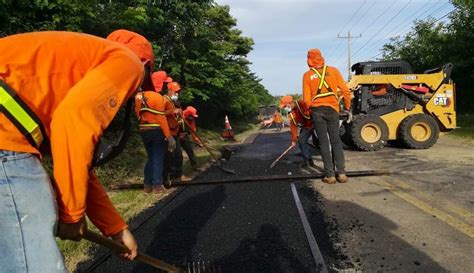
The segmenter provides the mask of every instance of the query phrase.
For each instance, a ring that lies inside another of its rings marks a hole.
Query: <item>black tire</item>
[[[387,141],[388,137],[388,128],[386,124],[379,116],[371,115],[357,115],[359,116],[354,116],[353,120],[348,129],[350,129],[350,136],[353,143],[356,148],[360,150],[367,151],[375,151],[379,150],[384,147]]]
[[[426,149],[431,147],[437,142],[439,135],[439,127],[437,123],[434,118],[428,115],[424,114],[416,114],[409,116],[403,120],[399,127],[398,134],[398,139],[402,144],[405,148],[414,149]]]
[[[350,129],[351,125],[344,122],[341,126],[339,131],[341,140],[344,144],[350,147],[351,147],[355,146],[350,133],[351,130]]]

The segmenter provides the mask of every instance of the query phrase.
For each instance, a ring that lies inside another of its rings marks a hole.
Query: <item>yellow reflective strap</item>
[[[160,124],[146,123],[148,124],[139,124],[139,127],[160,127]]]
[[[3,86],[0,86],[0,103],[3,107],[26,131],[33,139],[37,147],[40,146],[44,138],[39,125],[22,107],[7,91]]]
[[[327,67],[325,64],[323,67],[323,72],[321,75],[318,70],[314,68],[312,68],[312,71],[319,77],[320,81],[320,83],[318,89],[321,90],[323,85],[323,83],[326,88],[329,88],[329,86],[325,80],[326,73]]]
[[[310,117],[305,115],[298,102],[296,102],[296,105],[298,109],[302,116],[306,119],[310,119]]]
[[[315,96],[312,100],[313,101],[319,98],[324,97],[331,96],[335,96],[337,99],[337,95],[333,92],[328,92],[320,94],[319,94]]]
[[[139,112],[148,112],[159,115],[166,115],[166,113],[161,111],[156,110],[149,108],[144,107],[140,109]]]
[[[294,117],[293,113],[289,113],[289,115],[293,123],[297,126],[298,125]]]

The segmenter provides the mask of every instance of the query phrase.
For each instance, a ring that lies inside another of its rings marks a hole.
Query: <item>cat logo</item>
[[[444,94],[438,94],[434,99],[433,103],[437,106],[448,107],[451,105],[451,99],[449,98]]]

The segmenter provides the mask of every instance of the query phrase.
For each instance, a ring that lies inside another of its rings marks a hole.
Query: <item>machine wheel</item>
[[[346,123],[343,123],[340,128],[340,137],[343,143],[348,146],[351,147],[355,146],[353,141],[350,133],[351,129],[351,125]]]
[[[435,144],[439,136],[439,127],[437,123],[434,118],[428,115],[424,114],[416,114],[408,117],[404,119],[400,125],[398,133],[398,139],[400,140],[404,147],[412,149],[425,149],[429,148]]]
[[[384,146],[387,141],[388,137],[388,128],[386,124],[379,116],[371,115],[360,115],[354,117],[350,127],[350,135],[355,147],[361,150],[366,151],[376,151],[380,149]]]

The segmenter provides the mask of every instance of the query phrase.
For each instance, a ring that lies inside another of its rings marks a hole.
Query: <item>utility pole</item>
[[[351,39],[356,38],[360,38],[362,37],[361,33],[359,36],[351,36],[351,34],[349,30],[347,36],[340,36],[338,33],[338,38],[340,38],[347,39],[348,43],[348,80],[350,80],[351,72]]]

